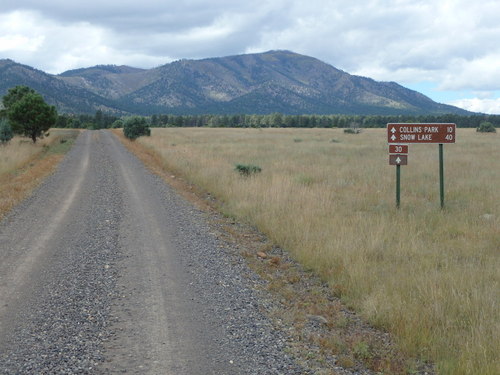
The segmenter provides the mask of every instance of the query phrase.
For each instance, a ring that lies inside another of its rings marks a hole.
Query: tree
[[[118,128],[123,128],[123,121],[124,120],[118,119],[112,123],[111,127],[115,129]]]
[[[7,112],[8,112],[12,105],[21,100],[24,96],[28,94],[32,94],[36,93],[34,90],[26,86],[20,85],[9,89],[8,92],[2,99],[3,104]]]
[[[139,137],[144,135],[150,137],[151,131],[147,122],[144,117],[137,116],[133,116],[126,119],[123,124],[123,130],[125,137],[131,140],[134,140]]]
[[[151,118],[151,124],[154,128],[155,127],[159,125],[159,120],[158,115],[154,114],[153,114]]]
[[[100,129],[104,128],[104,125],[103,114],[102,110],[97,110],[94,117],[94,125],[95,123],[94,129]]]
[[[478,128],[475,130],[478,132],[496,132],[496,128],[494,126],[491,122],[482,122]]]
[[[14,133],[30,137],[35,144],[37,138],[41,137],[51,126],[54,126],[57,120],[57,114],[55,107],[47,105],[42,96],[27,86],[18,86],[9,89],[7,94],[2,99],[3,104],[11,126]]]
[[[13,137],[13,132],[11,127],[7,119],[0,119],[0,144],[4,144],[10,141]]]
[[[78,129],[82,128],[82,123],[80,119],[78,118],[74,118],[72,122],[72,126],[70,127]]]
[[[283,117],[281,113],[273,113],[269,116],[271,116],[271,119],[269,125],[271,127],[281,127],[283,123]]]
[[[59,115],[56,121],[56,123],[55,127],[58,128],[66,128],[70,127],[71,119],[67,116],[63,115]]]
[[[55,125],[57,118],[57,113],[55,107],[47,105],[41,95],[33,92],[29,92],[13,103],[9,104],[7,112],[14,133],[29,137],[33,140],[34,144],[38,138],[51,127]]]

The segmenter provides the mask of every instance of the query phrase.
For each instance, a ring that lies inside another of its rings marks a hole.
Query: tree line
[[[253,128],[268,127],[299,128],[347,128],[351,127],[364,128],[379,128],[384,127],[389,123],[405,123],[409,122],[420,123],[454,123],[463,128],[478,128],[482,122],[488,121],[496,127],[500,127],[500,115],[477,115],[465,116],[452,114],[434,115],[289,115],[278,113],[273,113],[266,115],[258,115],[254,114],[222,115],[209,114],[201,115],[181,115],[163,114],[144,117],[151,127],[218,127]],[[99,110],[93,116],[84,114],[78,115],[62,114],[58,116],[56,127],[99,129],[123,126],[122,119],[114,115],[106,114]]]

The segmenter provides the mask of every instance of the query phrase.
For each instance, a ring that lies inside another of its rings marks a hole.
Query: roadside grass
[[[217,198],[224,213],[256,226],[276,244],[288,250],[302,264],[326,281],[335,295],[373,324],[392,333],[403,351],[409,355],[434,362],[440,374],[477,374],[492,375],[500,373],[500,271],[500,200],[498,196],[500,181],[500,138],[496,135],[477,134],[473,129],[457,129],[457,144],[445,145],[446,209],[439,209],[438,154],[437,145],[410,145],[409,165],[402,168],[401,210],[395,209],[395,168],[388,165],[388,150],[384,129],[368,129],[354,136],[343,133],[342,129],[239,129],[171,128],[153,129],[151,137],[140,138],[135,141],[160,155],[164,168],[197,185]],[[250,164],[263,168],[261,173],[244,177],[233,170],[236,164]],[[358,344],[355,349],[359,358],[367,355],[366,344]]]
[[[39,140],[34,144],[28,138],[14,137],[8,144],[0,146],[0,219],[31,192],[44,178],[52,172],[63,157],[64,153],[68,151],[79,132],[78,130],[58,129],[50,129],[49,136]]]

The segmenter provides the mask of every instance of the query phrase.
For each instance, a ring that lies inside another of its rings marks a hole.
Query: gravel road
[[[0,223],[0,374],[13,374],[301,374],[306,373],[286,353],[284,336],[276,331],[263,313],[263,307],[256,287],[261,281],[247,269],[243,261],[225,251],[211,232],[205,216],[181,198],[160,179],[152,174],[108,131],[87,131],[81,134],[55,174],[48,178],[35,192]]]

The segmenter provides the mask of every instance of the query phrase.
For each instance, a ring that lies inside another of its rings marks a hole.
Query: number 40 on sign
[[[387,135],[389,144],[406,143],[436,143],[440,144],[449,143],[455,143],[455,133],[456,125],[447,123],[439,124],[429,123],[407,124],[403,123],[399,124],[390,123],[386,126],[388,130]]]

